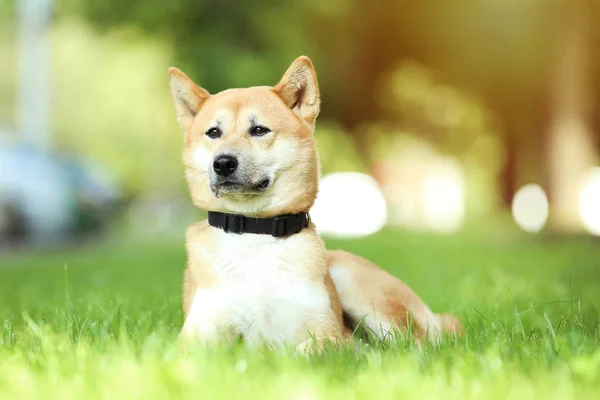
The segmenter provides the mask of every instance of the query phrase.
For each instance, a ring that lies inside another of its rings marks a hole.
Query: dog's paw
[[[464,333],[464,329],[460,321],[456,316],[449,314],[437,314],[437,318],[439,322],[442,332],[451,334],[454,333],[461,335]]]
[[[186,355],[190,353],[192,348],[199,345],[199,341],[192,331],[184,329],[180,333],[178,337],[177,350],[177,354],[182,355]]]
[[[320,351],[320,347],[317,341],[313,339],[310,339],[303,342],[296,346],[295,352],[294,355],[296,356],[303,357],[307,357],[313,354],[317,351],[321,352]]]
[[[311,338],[303,342],[296,346],[295,355],[298,356],[307,357],[314,354],[321,355],[325,351],[328,346],[338,346],[340,339],[333,337],[327,337],[322,339],[317,339]]]

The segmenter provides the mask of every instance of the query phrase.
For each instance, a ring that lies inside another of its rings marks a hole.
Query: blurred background
[[[600,2],[589,0],[465,0],[461,1],[337,0],[322,1],[144,0],[1,0],[0,13],[0,250],[67,244],[111,236],[183,236],[184,227],[203,216],[189,201],[180,158],[181,138],[169,96],[166,69],[174,64],[212,93],[232,87],[275,84],[295,57],[308,54],[317,69],[323,103],[316,133],[324,178],[312,217],[325,235],[357,237],[372,234],[390,225],[406,231],[450,235],[466,230],[485,232],[496,229],[513,229],[557,235],[600,236],[600,170],[598,166],[600,127],[600,27],[594,17],[600,15]],[[356,220],[346,221],[346,212],[355,213]]]

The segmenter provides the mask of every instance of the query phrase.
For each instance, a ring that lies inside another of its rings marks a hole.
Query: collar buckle
[[[286,229],[288,225],[287,222],[292,220],[297,217],[294,215],[284,215],[282,216],[274,217],[273,219],[271,231],[271,235],[275,237],[281,237],[286,236],[289,234]],[[301,231],[298,229],[295,233]]]
[[[245,223],[245,217],[241,215],[233,215],[225,217],[223,231],[230,233],[240,234],[244,232]]]

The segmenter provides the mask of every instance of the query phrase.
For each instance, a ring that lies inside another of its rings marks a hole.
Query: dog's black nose
[[[226,155],[222,155],[224,156],[219,156],[214,160],[213,165],[214,170],[217,174],[221,176],[226,177],[234,173],[238,166],[238,162],[236,158],[232,156]]]

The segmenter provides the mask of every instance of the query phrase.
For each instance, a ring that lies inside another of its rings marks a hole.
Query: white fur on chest
[[[306,242],[300,238],[291,237],[286,239],[280,239],[267,235],[246,234],[242,235],[230,234],[220,231],[216,231],[216,249],[215,260],[211,268],[223,279],[233,282],[239,279],[265,281],[266,275],[273,274],[290,274],[298,276],[306,273],[304,268],[300,268],[303,266],[302,251],[306,249]]]
[[[326,318],[331,312],[329,296],[323,282],[315,282],[314,276],[308,273],[310,259],[311,241],[304,235],[296,235],[286,239],[278,239],[268,235],[257,235],[251,234],[237,235],[216,231],[215,258],[210,268],[215,272],[219,282],[217,286],[207,289],[201,289],[196,292],[190,313],[191,322],[197,321],[200,327],[206,324],[217,325],[220,330],[228,330],[242,335],[247,342],[256,343],[264,341],[275,344],[305,340],[310,337],[305,325],[314,318]]]

